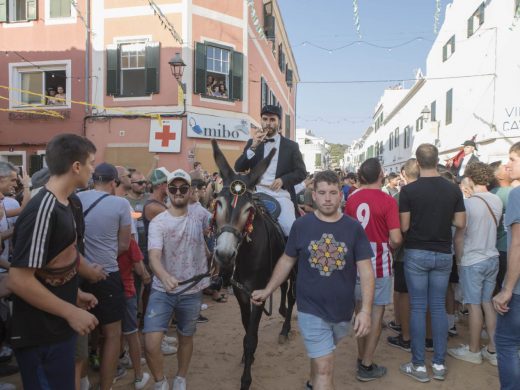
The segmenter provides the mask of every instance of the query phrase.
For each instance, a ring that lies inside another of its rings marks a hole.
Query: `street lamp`
[[[169,62],[172,74],[176,79],[178,82],[182,78],[183,72],[186,65],[183,61],[180,55],[181,54],[177,52],[175,55]]]
[[[170,66],[171,71],[177,82],[182,91],[182,95],[183,103],[184,108],[181,116],[186,113],[186,84],[181,81],[183,75],[184,69],[186,65],[182,59],[180,53],[177,52],[173,58],[168,62]]]
[[[422,117],[424,122],[428,122],[429,121],[431,112],[428,106],[426,104],[421,112]]]

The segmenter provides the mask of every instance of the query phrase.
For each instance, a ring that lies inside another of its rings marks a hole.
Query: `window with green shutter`
[[[149,95],[159,93],[160,44],[156,42],[129,42],[116,45],[111,45],[107,47],[107,78],[106,85],[107,95],[119,97],[140,97]]]
[[[430,106],[430,112],[431,112],[430,116],[430,120],[432,121],[436,121],[436,101],[433,101]]]
[[[285,136],[286,138],[290,138],[291,136],[291,118],[290,114],[286,114],[285,117]]]
[[[60,18],[71,17],[71,9],[72,5],[71,0],[46,0],[50,2],[49,7],[50,5],[50,10],[49,14],[50,18]]]
[[[468,20],[467,27],[467,34],[468,38],[472,36],[480,27],[484,22],[485,5],[484,1],[472,15]]]
[[[0,0],[0,22],[6,22],[7,20],[7,10],[8,12],[7,5],[7,0]]]
[[[0,0],[0,22],[8,22],[29,21],[37,19],[37,10],[38,4],[37,0]]]
[[[243,71],[244,61],[242,53],[232,50],[232,48],[212,43],[204,43],[196,42],[195,46],[194,89],[194,94],[199,94],[205,97],[230,100],[243,100]]]
[[[446,117],[445,124],[448,125],[452,123],[453,109],[453,89],[450,89],[446,94]]]
[[[453,35],[443,47],[443,62],[450,58],[455,51],[455,35]]]

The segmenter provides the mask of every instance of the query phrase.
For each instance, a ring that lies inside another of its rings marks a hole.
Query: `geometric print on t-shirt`
[[[341,242],[337,242],[332,234],[328,234],[324,233],[319,241],[311,241],[308,248],[310,253],[309,262],[311,267],[317,269],[320,273],[321,276],[330,276],[334,270],[342,270],[346,264],[345,257],[348,250],[345,243]]]

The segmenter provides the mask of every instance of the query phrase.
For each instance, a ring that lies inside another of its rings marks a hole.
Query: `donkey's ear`
[[[249,186],[251,187],[255,186],[267,169],[270,163],[276,152],[276,148],[273,148],[268,155],[257,164],[252,170],[250,174],[249,181]]]
[[[220,149],[216,140],[212,138],[211,142],[213,150],[213,156],[216,163],[219,169],[224,180],[233,176],[234,172],[233,170],[227,161],[224,155]]]

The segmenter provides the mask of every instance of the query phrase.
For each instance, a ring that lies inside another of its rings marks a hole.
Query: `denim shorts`
[[[162,332],[166,332],[173,314],[175,314],[175,318],[177,322],[177,332],[183,336],[191,336],[195,334],[197,321],[200,314],[202,299],[202,291],[192,294],[184,294],[176,295],[152,289],[149,299],[144,320],[144,324],[143,333]]]
[[[384,306],[392,303],[393,288],[392,283],[392,278],[390,275],[389,277],[379,278],[375,278],[375,287],[373,305]],[[360,282],[358,279],[356,282],[355,293],[356,301],[361,301],[362,299]]]
[[[308,313],[298,312],[298,323],[301,333],[309,358],[313,359],[325,356],[331,354],[335,349],[338,342],[348,334],[351,325],[348,321],[336,323],[328,322],[318,317]]]
[[[460,267],[460,283],[462,284],[463,298],[465,304],[478,304],[491,302],[491,300],[496,283],[496,279],[499,267],[498,256],[497,256],[472,265]]]
[[[126,306],[122,323],[122,331],[124,335],[128,335],[134,333],[138,331],[137,322],[137,298],[135,294],[134,296],[126,298]]]

